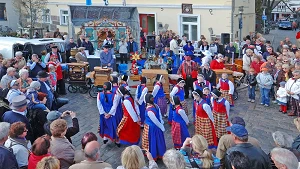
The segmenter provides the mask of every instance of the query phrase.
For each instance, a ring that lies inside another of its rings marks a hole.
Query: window
[[[51,20],[50,9],[43,9],[43,13],[42,17],[43,19],[43,23],[51,23]]]
[[[7,20],[6,9],[6,4],[4,3],[0,3],[0,22],[2,20],[6,21]]]
[[[180,18],[180,29],[181,35],[185,35],[186,36],[188,40],[195,40],[195,41],[199,40],[200,36],[200,17],[196,15],[181,15]]]
[[[60,13],[60,24],[63,25],[67,25],[68,23],[69,15],[67,10],[61,10]]]

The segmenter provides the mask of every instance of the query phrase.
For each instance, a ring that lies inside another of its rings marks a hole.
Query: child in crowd
[[[259,84],[261,97],[261,102],[260,104],[265,106],[269,108],[270,100],[269,94],[273,83],[273,79],[271,75],[269,74],[268,69],[269,68],[263,67],[262,70],[262,72],[257,75],[256,79],[258,84]]]
[[[219,79],[219,83],[217,84],[217,88],[219,88],[221,93],[222,93],[222,97],[224,97],[230,104],[230,106],[234,106],[234,103],[232,95],[233,95],[234,91],[234,86],[233,82],[232,82],[228,79],[228,75],[227,73],[223,73],[222,76],[223,77]]]
[[[44,63],[46,63],[44,61],[47,54],[47,51],[45,50],[44,49],[41,53],[41,62]]]
[[[57,79],[57,75],[55,65],[54,67],[51,63],[51,65],[49,65],[49,77],[50,83],[54,90],[56,91]]]
[[[47,112],[51,112],[50,111],[45,105],[47,100],[45,96],[41,102],[38,98],[38,90],[39,90],[41,85],[40,82],[36,81],[33,81],[28,88],[26,94],[27,99],[31,102],[28,103],[28,108],[31,109],[41,109]]]
[[[206,86],[203,90],[204,98],[205,101],[206,99],[206,103],[211,106],[211,97],[212,97],[210,89],[207,87]]]
[[[279,83],[280,86],[278,90],[277,89],[276,98],[278,99],[276,99],[279,105],[280,105],[280,110],[278,110],[284,114],[288,113],[287,112],[287,93],[285,87],[286,82],[283,81]]]
[[[123,86],[129,91],[130,91],[130,87],[128,85],[129,76],[125,75],[122,75],[120,79],[120,83],[119,86]]]
[[[247,75],[246,76],[246,81],[248,85],[248,102],[250,102],[254,103],[255,101],[255,88],[257,83],[256,79],[255,70],[254,68],[250,68],[249,70],[249,74]]]
[[[154,103],[157,104],[161,111],[161,114],[165,117],[167,117],[167,102],[165,96],[163,85],[164,82],[165,84],[165,80],[163,76],[164,75],[157,74],[154,84],[154,88],[153,89],[152,94],[154,98]]]

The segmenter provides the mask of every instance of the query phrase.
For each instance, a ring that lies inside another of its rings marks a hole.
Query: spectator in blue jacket
[[[270,46],[266,48],[267,50],[267,51],[263,53],[263,57],[266,61],[268,57],[268,56],[273,55],[276,57],[278,56],[276,52],[274,52],[272,47]]]
[[[230,42],[229,45],[226,46],[225,51],[225,56],[229,58],[231,58],[233,53],[236,51],[235,47],[233,45],[235,44],[232,42]]]
[[[183,48],[183,49],[186,55],[188,53],[186,52],[192,51],[190,52],[194,52],[194,47],[191,42],[192,41],[187,41],[187,43]]]
[[[138,44],[134,41],[132,37],[130,37],[129,40],[130,41],[126,43],[128,43],[127,49],[129,54],[130,53],[134,53],[138,52]]]
[[[38,83],[39,81],[41,85],[39,91],[40,92],[41,92],[47,95],[46,97],[47,99],[46,103],[46,107],[51,110],[52,108],[52,106],[54,99],[53,89],[50,84],[48,80],[49,75],[48,73],[44,71],[40,71],[40,73],[39,71],[37,76],[38,80]]]
[[[166,47],[165,45],[164,51],[163,49],[160,53],[160,57],[162,57],[163,58],[165,63],[167,62],[167,58],[170,57],[171,57],[170,47],[168,44]]]
[[[36,77],[39,71],[41,71],[45,69],[46,68],[46,64],[42,62],[38,55],[37,54],[33,54],[32,57],[31,61],[28,62],[27,65],[30,69],[30,74],[29,74],[30,76],[29,77],[33,78],[37,78]]]
[[[113,54],[112,54],[110,49],[109,51],[109,47],[108,45],[104,45],[103,48],[104,49],[100,52],[100,56],[101,66],[105,66],[112,67],[114,62]]]
[[[90,39],[86,37],[85,40],[84,42],[83,40],[82,47],[86,47],[84,48],[89,51],[89,55],[93,55],[94,53],[94,49],[93,44],[88,40]]]

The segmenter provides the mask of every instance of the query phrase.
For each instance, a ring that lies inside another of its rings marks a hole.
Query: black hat
[[[59,48],[57,47],[59,46],[55,45],[50,48]]]
[[[215,89],[212,90],[214,91],[210,92],[215,96],[220,97],[221,96],[221,92],[219,90]]]
[[[142,84],[146,84],[147,82],[147,78],[143,76],[142,75],[140,79],[141,83]]]
[[[145,101],[144,99],[145,103],[155,104],[154,103],[154,98],[152,94],[146,94],[145,97]]]
[[[111,82],[105,82],[103,85],[103,89],[107,91],[111,91],[112,87],[112,86]]]
[[[195,94],[201,97],[202,99],[203,95],[203,92],[199,89],[197,89],[193,91],[192,94]]]
[[[39,71],[37,75],[37,78],[45,78],[49,77],[49,74],[45,71]]]
[[[180,100],[178,96],[173,96],[173,100],[175,105],[180,105]]]
[[[156,80],[160,81],[163,77],[161,74],[157,74],[156,79]]]
[[[118,92],[123,96],[129,91],[123,86],[121,86],[118,88]]]
[[[192,43],[189,39],[186,43]]]
[[[134,39],[131,37],[129,37],[129,39]]]
[[[110,46],[108,45],[104,45],[103,48],[110,48]]]
[[[127,82],[129,78],[128,77],[127,75],[123,75],[121,78],[121,80],[126,81]]]
[[[111,83],[118,83],[118,77],[112,76],[111,79]]]
[[[182,78],[178,78],[177,83],[177,84],[181,83],[185,83],[185,80]]]
[[[166,45],[165,47],[170,48],[170,45]]]

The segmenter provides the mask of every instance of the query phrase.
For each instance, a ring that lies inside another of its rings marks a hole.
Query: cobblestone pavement
[[[259,105],[259,92],[256,90],[256,103],[251,103],[247,102],[247,95],[246,88],[238,90],[240,98],[235,102],[235,106],[231,110],[230,117],[239,116],[243,117],[246,122],[246,127],[250,135],[258,139],[260,142],[262,149],[268,154],[274,145],[271,133],[277,131],[282,131],[295,137],[298,135],[298,132],[293,124],[293,118],[278,112],[279,107],[275,104],[271,104],[271,106],[267,108],[263,106]],[[80,128],[80,132],[72,138],[74,146],[78,149],[82,148],[80,141],[85,132],[91,132],[98,133],[99,115],[96,104],[96,99],[91,98],[88,94],[78,94],[80,93],[73,94],[69,93],[65,96],[70,99],[69,103],[60,109],[61,111],[68,110],[75,111],[79,120]],[[119,165],[121,165],[121,152],[124,150],[125,146],[118,147],[113,143],[109,142],[106,145],[102,144],[102,139],[98,138],[101,145],[101,159],[109,163],[115,168]],[[275,49],[278,45],[280,40],[284,39],[285,35],[291,37],[292,42],[295,42],[295,31],[289,31],[273,30],[269,35],[265,35],[266,40],[270,40],[274,37],[274,42]],[[172,143],[170,127],[166,122],[165,118],[165,138],[168,149],[172,148]],[[188,99],[189,108],[190,108],[189,112],[192,113],[192,99]],[[189,129],[191,135],[194,135],[194,126],[190,124]],[[165,168],[161,161],[158,161],[160,168]],[[189,117],[191,122],[192,119],[191,114]]]

